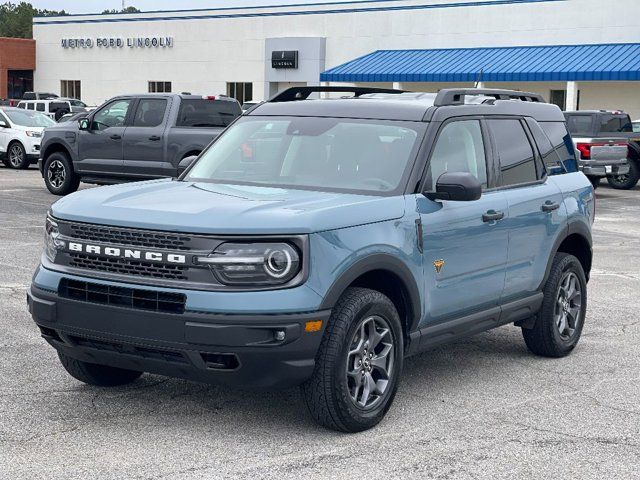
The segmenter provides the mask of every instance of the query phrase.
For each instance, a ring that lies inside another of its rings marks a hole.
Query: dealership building
[[[435,91],[446,86],[486,86],[537,92],[565,109],[622,109],[640,119],[640,0],[391,0],[333,1],[191,10],[156,11],[132,14],[100,14],[34,18],[33,31],[36,47],[34,89],[77,97],[92,105],[118,94],[167,91],[233,95],[241,101],[260,101],[291,85],[350,84],[403,88],[407,90]]]

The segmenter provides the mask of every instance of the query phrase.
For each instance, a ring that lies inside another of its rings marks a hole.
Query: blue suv
[[[564,357],[576,346],[585,320],[595,201],[591,182],[577,170],[572,143],[561,111],[535,94],[503,90],[447,89],[436,94],[354,87],[295,87],[245,112],[195,160],[183,160],[181,177],[110,186],[76,192],[54,203],[46,220],[45,248],[28,295],[29,309],[45,340],[57,350],[63,367],[75,378],[90,385],[113,386],[132,382],[145,372],[236,386],[277,387],[300,385],[311,416],[328,428],[350,432],[366,430],[378,423],[389,409],[399,384],[404,358],[434,346],[506,324],[521,327],[526,345],[536,355]],[[327,98],[309,99],[320,91]]]

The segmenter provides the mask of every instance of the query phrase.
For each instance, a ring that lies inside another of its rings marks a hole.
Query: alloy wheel
[[[22,165],[24,158],[24,153],[22,149],[19,145],[15,144],[9,149],[9,161],[13,168],[18,168]]]
[[[582,290],[580,282],[577,275],[573,272],[566,272],[562,278],[558,290],[554,314],[554,320],[561,338],[564,340],[568,340],[572,338],[581,320]]]
[[[50,184],[56,189],[61,188],[64,183],[66,176],[66,171],[64,165],[58,160],[53,160],[49,165],[47,171],[47,177]]]
[[[394,343],[391,328],[387,320],[379,316],[369,316],[362,320],[354,332],[347,356],[346,375],[348,388],[351,400],[357,407],[368,410],[375,407],[382,399],[387,391],[394,372]]]

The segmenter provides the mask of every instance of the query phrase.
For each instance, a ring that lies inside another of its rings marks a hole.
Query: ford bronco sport
[[[564,357],[576,346],[586,318],[588,278],[592,260],[591,229],[595,211],[594,191],[586,176],[566,166],[577,164],[561,111],[534,94],[501,90],[449,89],[433,94],[353,87],[294,87],[251,109],[224,132],[178,177],[78,191],[54,204],[46,221],[46,245],[28,295],[29,309],[45,340],[56,349],[63,367],[75,378],[90,385],[111,386],[134,382],[144,371],[220,384],[262,387],[302,385],[303,396],[314,420],[327,427],[351,433],[377,425],[391,405],[400,381],[405,356],[507,323],[521,327],[526,345],[536,355]],[[311,92],[353,93],[348,97],[308,100]]]

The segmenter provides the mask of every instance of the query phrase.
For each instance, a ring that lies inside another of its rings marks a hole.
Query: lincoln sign
[[[173,37],[131,37],[127,38],[113,37],[100,37],[96,38],[65,38],[61,40],[61,46],[66,49],[87,48],[92,48],[96,47],[103,48],[168,48],[173,47],[174,41]]]

